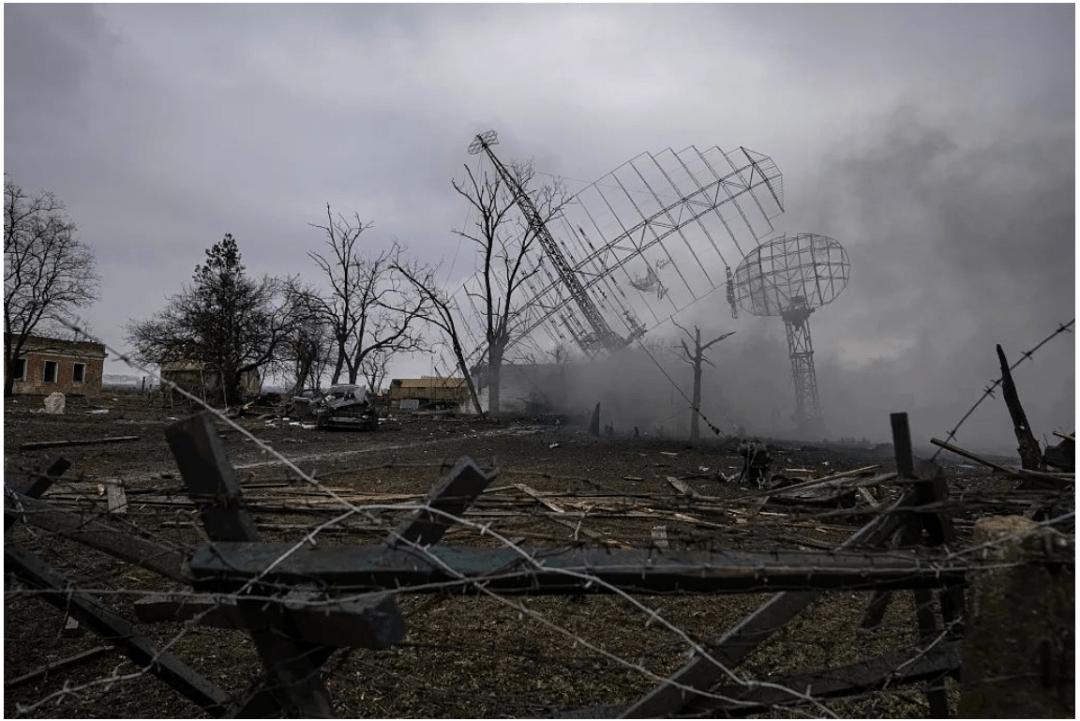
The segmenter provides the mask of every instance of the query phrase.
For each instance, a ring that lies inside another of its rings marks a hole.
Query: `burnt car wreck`
[[[301,422],[314,423],[319,430],[349,430],[372,431],[378,429],[379,416],[371,395],[363,386],[353,385],[337,385],[325,390],[307,390],[292,398],[288,416]]]

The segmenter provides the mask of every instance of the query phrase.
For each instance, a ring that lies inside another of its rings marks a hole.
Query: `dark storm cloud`
[[[830,422],[839,433],[862,427],[901,406],[947,427],[995,372],[993,342],[1018,350],[1073,313],[1073,7],[1069,6],[592,6],[273,6],[7,5],[5,11],[5,170],[21,185],[55,190],[97,253],[105,281],[102,299],[87,316],[108,341],[121,345],[125,320],[150,313],[189,276],[203,249],[229,231],[237,236],[250,269],[281,274],[308,271],[303,254],[320,240],[307,223],[319,220],[326,202],[374,221],[373,244],[396,238],[460,278],[471,269],[472,257],[450,232],[466,215],[447,182],[470,159],[463,150],[472,132],[495,126],[506,158],[535,157],[539,170],[590,181],[641,151],[688,145],[748,146],[772,156],[786,174],[787,210],[777,229],[834,235],[849,249],[853,264],[851,287],[813,319],[820,380]],[[779,319],[728,318],[720,297],[693,310],[687,320],[740,331],[716,357],[745,382],[724,384],[717,394],[731,418],[764,426],[787,409],[791,393]],[[1039,428],[1072,423],[1072,338],[1045,350],[1023,391]],[[988,443],[1008,443],[1001,416],[989,411],[972,420]],[[428,370],[420,359],[407,372]]]

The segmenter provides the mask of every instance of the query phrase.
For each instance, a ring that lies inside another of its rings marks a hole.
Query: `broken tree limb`
[[[18,446],[18,450],[33,450],[49,448],[75,446],[108,444],[125,442],[139,440],[140,436],[116,436],[114,437],[108,437],[92,439],[81,439],[31,442],[25,443]]]
[[[1004,399],[1014,426],[1014,430],[1018,443],[1018,452],[1021,459],[1021,464],[1023,469],[1039,471],[1043,469],[1042,454],[1040,447],[1031,430],[1014,383],[1009,366],[1001,345],[997,343],[996,350],[1002,373],[1002,387]]]

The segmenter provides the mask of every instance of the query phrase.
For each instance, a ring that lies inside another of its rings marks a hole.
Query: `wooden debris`
[[[255,617],[262,625],[288,628],[292,636],[316,643],[337,647],[387,648],[403,640],[405,636],[405,626],[397,612],[392,595],[382,594],[368,598],[337,601],[312,591],[297,589],[284,596],[280,602],[263,604],[252,614],[240,614],[235,598],[208,596],[194,598],[189,594],[151,594],[135,602],[136,615],[141,622],[179,622],[194,619],[201,625],[223,628],[245,628]]]
[[[81,439],[31,442],[19,445],[19,450],[34,450],[48,448],[89,445],[94,445],[118,443],[139,440],[140,436],[117,436],[113,437],[108,437],[92,439]]]
[[[434,585],[463,579],[482,580],[486,589],[502,593],[584,592],[603,593],[609,590],[590,581],[589,576],[626,589],[723,593],[743,592],[767,585],[775,589],[906,588],[934,587],[961,581],[973,561],[953,562],[945,554],[931,555],[897,551],[880,553],[846,551],[671,551],[658,558],[651,550],[577,549],[545,553],[539,566],[513,549],[452,546],[433,546],[422,556],[409,549],[397,550],[378,545],[294,549],[295,544],[221,542],[196,548],[188,563],[197,589],[224,591],[258,578],[281,583],[314,583],[426,593],[446,591]],[[478,593],[472,585],[461,585],[462,593]]]
[[[81,627],[77,619],[73,616],[70,615],[65,618],[64,626],[61,632],[61,637],[66,638],[77,638],[82,637],[85,633],[85,629]]]
[[[1043,470],[1041,449],[1032,432],[1013,380],[1007,359],[1000,344],[997,344],[996,350],[1002,373],[1002,386],[1003,396],[1014,426],[1014,430],[1018,443],[1018,452],[1021,459],[1022,468],[1026,470]]]
[[[36,669],[5,682],[5,688],[12,688],[23,685],[60,670],[82,664],[113,652],[114,647],[110,645],[102,645],[60,660],[48,663]]]
[[[952,444],[947,443],[936,438],[931,438],[931,443],[951,452],[1015,478],[1033,478],[1069,482],[1074,481],[1074,474],[1053,473],[1012,468],[998,464]]]
[[[6,569],[12,571],[25,582],[44,591],[38,596],[60,609],[77,616],[98,634],[108,639],[139,667],[144,667],[212,716],[223,715],[229,696],[207,679],[194,671],[172,654],[159,648],[139,632],[134,625],[116,614],[85,593],[73,589],[71,581],[54,570],[35,556],[6,544],[4,551]]]
[[[117,481],[106,484],[106,489],[108,509],[108,513],[113,514],[127,514],[127,500],[123,485]]]
[[[562,514],[566,513],[566,510],[557,504],[542,497],[536,490],[524,483],[517,483],[513,485],[522,492],[535,500],[549,510],[555,513]]]

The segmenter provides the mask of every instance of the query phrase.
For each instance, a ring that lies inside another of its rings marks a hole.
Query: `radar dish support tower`
[[[791,362],[796,404],[795,416],[797,425],[804,428],[820,427],[822,420],[813,356],[813,348],[809,322],[809,317],[813,310],[806,302],[804,297],[798,296],[791,299],[793,303],[780,314],[785,324],[788,348]]]

